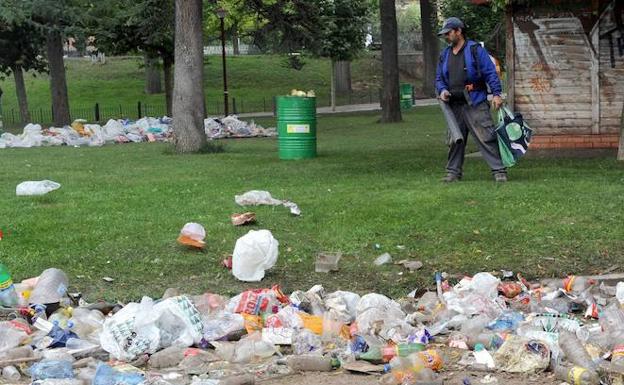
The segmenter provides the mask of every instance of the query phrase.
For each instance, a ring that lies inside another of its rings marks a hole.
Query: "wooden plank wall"
[[[614,31],[616,26],[614,15],[615,0],[601,16],[599,23],[599,28],[594,29],[593,34],[599,33],[600,85],[600,133],[617,133],[620,129],[620,122],[624,100],[624,51],[624,36],[619,29]],[[611,54],[611,47],[608,36],[606,34],[611,31],[610,35],[613,46],[613,57]],[[621,41],[621,47],[618,45]]]
[[[587,36],[579,19],[574,17],[550,18],[534,18],[523,16],[514,19],[514,37],[516,49],[515,72],[515,109],[522,113],[537,134],[592,134],[592,92],[591,73],[593,53]]]

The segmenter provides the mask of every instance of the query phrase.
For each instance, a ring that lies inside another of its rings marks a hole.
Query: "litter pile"
[[[124,119],[116,120],[111,119],[103,126],[96,124],[87,124],[85,120],[76,120],[69,126],[61,128],[52,127],[45,129],[39,124],[28,124],[20,135],[6,133],[0,134],[0,148],[22,148],[65,145],[72,146],[101,146],[108,143],[152,142],[169,140],[172,134],[172,119],[168,117],[156,118],[147,117],[134,121]],[[204,120],[204,127],[207,137],[210,139],[276,136],[276,130],[270,128],[266,129],[252,122],[241,121],[235,116],[228,116],[222,119],[211,118]]]
[[[141,301],[125,304],[98,302],[89,304],[78,294],[68,294],[69,280],[63,270],[47,269],[40,276],[14,284],[6,267],[0,265],[0,310],[9,320],[0,323],[0,365],[4,378],[14,383],[28,376],[33,383],[52,385],[109,384],[253,384],[255,380],[304,371],[344,370],[379,375],[381,384],[408,384],[441,383],[440,372],[450,365],[489,372],[530,373],[553,371],[559,379],[576,384],[598,384],[601,380],[610,381],[624,373],[624,311],[624,281],[612,286],[609,277],[571,277],[531,284],[520,276],[501,279],[488,272],[462,278],[454,285],[441,274],[437,275],[437,291],[426,292],[419,298],[409,296],[396,301],[377,293],[362,295],[346,291],[326,292],[321,285],[286,295],[277,287],[244,291],[231,299],[216,294],[186,295],[169,288],[159,301],[144,297]],[[451,362],[458,352],[465,352],[457,362]]]

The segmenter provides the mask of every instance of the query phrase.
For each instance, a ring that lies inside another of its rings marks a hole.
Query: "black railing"
[[[139,101],[131,104],[94,103],[93,105],[81,106],[71,106],[70,111],[70,119],[83,119],[90,123],[104,123],[111,119],[128,119],[135,120],[145,116],[154,117],[161,117],[167,115],[166,103],[147,103]],[[254,98],[237,96],[231,96],[229,102],[229,111],[234,114],[270,112],[275,111],[275,97]],[[369,89],[337,94],[336,99],[336,105],[342,105],[378,103],[380,99],[380,90],[371,88]],[[29,112],[31,123],[51,124],[53,120],[52,108],[32,108]],[[19,109],[12,107],[4,108],[3,120],[5,124],[12,125],[30,123],[21,121]],[[222,99],[209,99],[206,103],[206,116],[217,116],[223,114],[224,108]],[[317,107],[325,107],[331,105],[330,94],[325,94],[317,97]]]

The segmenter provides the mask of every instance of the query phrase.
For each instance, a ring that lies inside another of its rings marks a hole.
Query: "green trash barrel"
[[[400,85],[400,101],[401,109],[405,110],[413,108],[412,107],[412,102],[413,86],[410,84],[405,84],[405,83]]]
[[[316,115],[316,97],[308,97],[278,96],[276,105],[279,154],[279,158],[285,160],[312,158],[316,157],[316,128],[317,124]]]

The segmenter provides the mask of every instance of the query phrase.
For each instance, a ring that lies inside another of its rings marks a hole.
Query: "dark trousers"
[[[464,140],[461,144],[454,143],[450,146],[446,170],[450,174],[456,175],[461,177],[468,135],[469,131],[476,140],[480,152],[492,171],[492,173],[506,173],[506,169],[501,160],[495,129],[490,113],[489,103],[483,102],[476,106],[471,106],[466,103],[450,103],[450,106],[455,116]]]

